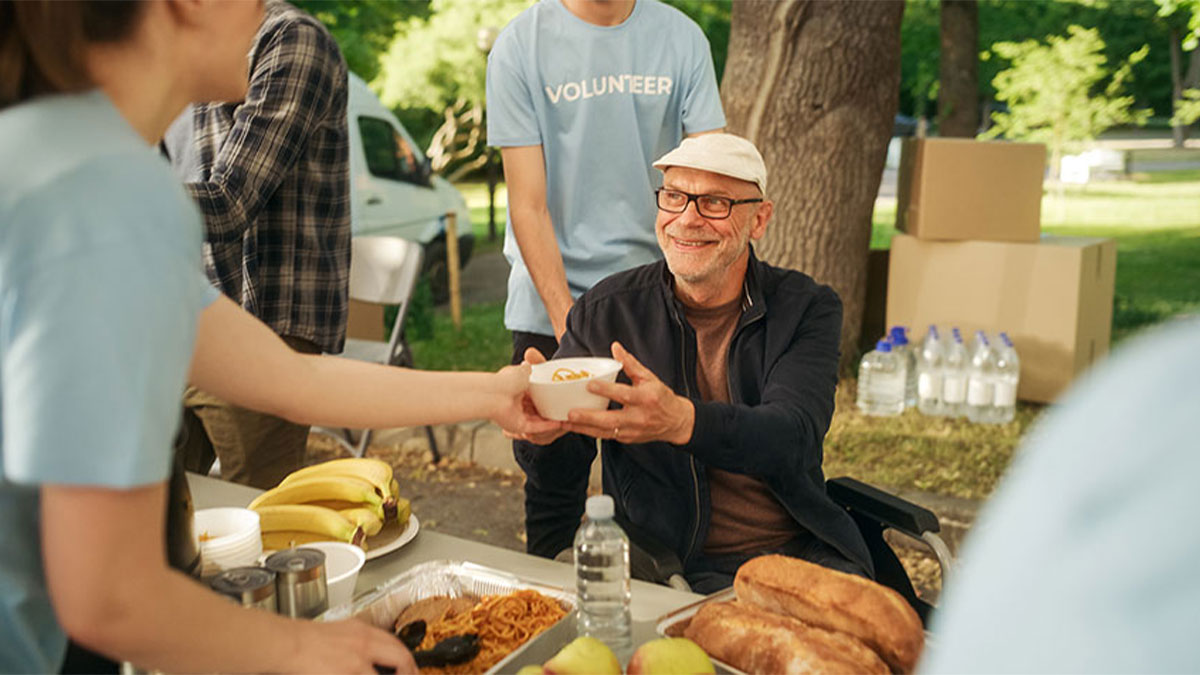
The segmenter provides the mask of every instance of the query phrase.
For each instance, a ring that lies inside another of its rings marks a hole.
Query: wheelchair
[[[946,579],[953,565],[953,558],[948,547],[939,534],[940,524],[935,514],[925,508],[850,477],[840,477],[827,480],[826,489],[833,501],[847,510],[865,539],[875,570],[877,582],[896,591],[907,600],[927,627],[934,606],[918,596],[907,573],[894,550],[884,537],[884,531],[891,529],[922,542],[934,553],[941,569],[942,579]],[[631,544],[630,558],[632,578],[670,586],[685,591],[691,590],[684,578],[682,563],[674,552],[618,514],[617,521],[629,537]]]

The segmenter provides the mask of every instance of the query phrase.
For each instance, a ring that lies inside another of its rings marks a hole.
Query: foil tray
[[[489,673],[507,672],[509,664],[529,648],[548,636],[553,637],[562,632],[554,630],[565,623],[571,624],[573,638],[573,612],[576,606],[576,597],[574,593],[563,588],[521,578],[503,571],[468,562],[443,560],[422,563],[391,579],[350,603],[330,609],[317,618],[322,621],[333,621],[354,617],[391,632],[395,618],[408,606],[426,598],[443,595],[453,597],[505,594],[524,589],[530,589],[557,600],[567,611],[566,617],[519,647],[486,672]]]
[[[682,637],[682,629],[699,610],[703,606],[707,603],[729,601],[736,599],[735,590],[731,587],[712,594],[696,602],[674,610],[660,617],[656,620],[655,631],[658,635],[665,637]],[[728,673],[734,675],[745,675],[744,672],[724,662],[710,656],[712,662],[717,673]]]

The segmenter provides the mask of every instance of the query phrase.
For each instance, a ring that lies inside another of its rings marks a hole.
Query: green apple
[[[610,648],[601,641],[592,637],[578,637],[564,647],[552,658],[543,665],[544,675],[621,675],[620,663]]]
[[[628,675],[685,675],[710,674],[715,672],[714,667],[708,656],[701,647],[689,639],[681,638],[663,638],[650,641],[640,646],[633,655],[628,668]]]

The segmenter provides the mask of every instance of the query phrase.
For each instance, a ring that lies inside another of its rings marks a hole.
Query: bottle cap
[[[1002,331],[999,335],[1004,345],[1011,348],[1013,345],[1007,333]]]
[[[938,338],[939,334],[936,324],[930,324],[929,328],[929,332],[935,339]]]
[[[586,514],[589,519],[610,519],[614,516],[615,510],[614,502],[611,496],[607,495],[599,495],[597,496],[589,497],[586,502]]]
[[[893,343],[898,346],[904,345],[910,343],[906,336],[906,332],[904,326],[895,326],[891,328],[890,338]]]
[[[983,330],[976,330],[976,336],[978,340],[981,344],[986,346],[990,344],[986,334]]]
[[[892,344],[888,339],[884,338],[879,340],[876,345],[876,350],[883,352],[890,352],[892,348]]]

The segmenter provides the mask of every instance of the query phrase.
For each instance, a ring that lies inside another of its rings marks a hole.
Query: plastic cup
[[[210,576],[226,569],[254,565],[262,551],[260,523],[258,514],[250,509],[223,507],[195,511],[193,531],[198,540],[203,563],[201,576]]]
[[[343,542],[314,542],[304,544],[296,548],[310,548],[322,551],[325,555],[325,564],[328,604],[330,608],[350,602],[353,598],[357,577],[366,559],[365,553],[361,547]]]

